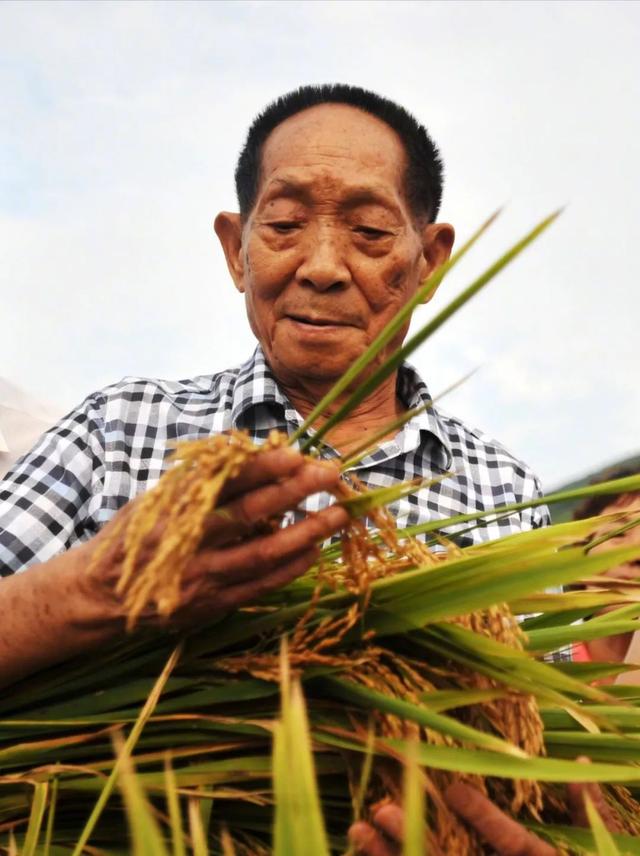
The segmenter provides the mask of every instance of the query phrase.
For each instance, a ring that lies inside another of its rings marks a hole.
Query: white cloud
[[[234,205],[232,177],[235,156],[252,115],[272,97],[304,82],[342,80],[368,86],[399,100],[427,122],[446,155],[447,183],[443,213],[466,236],[497,204],[510,202],[501,220],[424,313],[432,311],[543,215],[561,203],[569,206],[555,227],[439,333],[415,359],[435,392],[480,362],[486,365],[447,405],[505,441],[553,483],[638,447],[639,403],[635,346],[640,305],[637,245],[640,120],[632,105],[640,101],[640,5],[627,3],[515,2],[486,3],[232,2],[226,3],[4,3],[0,11],[0,95],[3,104],[2,147],[0,286],[4,325],[0,345],[0,373],[42,397],[70,406],[90,390],[128,373],[178,377],[218,369],[244,358],[253,343],[210,228],[215,211]]]

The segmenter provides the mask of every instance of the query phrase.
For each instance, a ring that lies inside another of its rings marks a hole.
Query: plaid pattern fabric
[[[158,481],[175,441],[199,438],[233,428],[246,429],[257,442],[264,441],[273,427],[290,433],[301,425],[301,418],[280,390],[259,346],[250,360],[240,367],[212,375],[177,382],[129,378],[93,394],[41,438],[32,451],[18,461],[0,484],[0,575],[9,575],[46,560],[95,534],[126,502]],[[438,409],[431,408],[411,419],[400,432],[353,468],[356,474],[368,487],[383,487],[419,476],[437,478],[450,471],[451,476],[397,502],[392,509],[402,527],[473,511],[482,511],[540,496],[540,485],[531,471],[498,443]],[[470,528],[464,525],[443,530],[461,545],[476,543],[548,524],[548,509],[538,506]],[[403,404],[412,409],[431,401],[427,388],[411,365],[405,364],[398,373],[398,394]],[[321,494],[310,498],[299,513],[320,509],[330,498]],[[325,445],[322,455],[335,458],[336,452]]]
[[[130,378],[91,395],[44,436],[29,454],[22,458],[0,484],[0,573],[7,574],[46,560],[96,533],[126,501],[157,483],[176,441],[208,436],[231,428],[245,429],[260,443],[274,427],[290,433],[301,425],[301,418],[278,387],[259,346],[250,360],[238,368],[215,375],[175,382]],[[528,468],[492,439],[432,407],[412,419],[392,440],[384,443],[353,470],[368,487],[383,487],[418,476],[437,478],[450,471],[454,475],[399,501],[392,508],[401,527],[526,500],[541,495],[538,481]],[[457,538],[463,546],[548,524],[548,511],[543,507],[525,510],[479,526]],[[413,368],[406,364],[399,370],[398,395],[409,409],[431,401],[427,388]],[[319,494],[308,499],[303,511],[318,510],[329,498]],[[322,455],[335,458],[336,452],[326,445]],[[452,535],[465,525],[447,531]]]

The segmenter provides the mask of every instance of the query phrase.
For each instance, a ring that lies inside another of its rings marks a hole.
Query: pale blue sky
[[[424,319],[529,226],[560,204],[568,207],[555,228],[423,348],[414,359],[435,393],[480,363],[484,368],[446,403],[447,408],[494,435],[535,467],[549,486],[639,448],[640,403],[637,350],[640,199],[640,51],[640,4],[633,2],[197,2],[4,2],[0,7],[0,293],[4,321],[0,345],[0,375],[67,409],[94,389],[126,375],[180,377],[217,370],[245,359],[253,346],[240,299],[232,287],[210,226],[217,210],[235,207],[232,179],[235,158],[251,118],[269,99],[302,83],[340,80],[370,87],[403,103],[427,124],[443,151],[448,173],[442,214],[465,236],[499,204],[509,203],[498,226],[419,318]]]

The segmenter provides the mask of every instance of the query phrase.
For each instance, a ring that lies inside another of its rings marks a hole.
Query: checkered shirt
[[[155,484],[168,465],[168,456],[177,441],[200,438],[231,429],[246,429],[256,442],[264,441],[273,428],[292,433],[303,421],[276,383],[259,346],[250,360],[238,368],[178,382],[129,378],[95,393],[43,435],[32,451],[18,461],[0,484],[0,575],[8,575],[49,559],[95,534],[127,501]],[[398,501],[390,507],[402,527],[524,501],[541,496],[539,482],[528,467],[495,441],[432,406],[412,419],[392,438],[352,469],[369,488],[383,487],[417,477],[437,478],[448,472],[454,474]],[[464,546],[549,524],[548,509],[538,506],[481,524],[470,530],[464,525],[442,530]],[[426,386],[411,366],[405,363],[398,372],[398,397],[410,410],[432,401]],[[317,510],[331,499],[324,493],[309,498],[298,513]],[[338,456],[330,446],[324,446],[322,456],[329,458]]]
[[[259,346],[250,360],[239,368],[178,382],[129,378],[95,393],[45,434],[30,453],[18,461],[0,484],[0,573],[7,574],[46,560],[95,534],[128,500],[157,483],[176,441],[203,437],[234,428],[247,430],[255,441],[262,442],[274,427],[291,434],[303,421],[278,386]],[[352,469],[369,488],[385,487],[416,477],[438,478],[449,471],[454,474],[391,505],[401,527],[524,501],[541,495],[539,483],[530,470],[495,441],[432,407],[411,419],[392,440],[386,442]],[[461,545],[476,543],[548,524],[549,520],[545,506],[518,512],[478,526],[457,538]],[[411,365],[404,364],[398,375],[398,397],[410,410],[431,401],[427,388]],[[329,501],[327,495],[315,495],[302,507],[304,511],[317,510]],[[338,456],[330,446],[323,447],[322,456],[329,458]],[[447,530],[451,535],[466,526],[459,526]]]

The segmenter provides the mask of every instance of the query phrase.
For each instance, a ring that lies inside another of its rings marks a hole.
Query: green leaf
[[[191,838],[193,846],[193,856],[208,856],[208,852],[207,839],[201,811],[200,799],[193,797],[188,800],[188,813]]]
[[[405,424],[418,415],[433,407],[440,400],[467,381],[477,371],[474,369],[452,384],[435,398],[420,406],[407,411],[397,418],[388,423],[379,431],[368,437],[366,441],[351,451],[348,458],[343,460],[340,472],[344,472],[356,466],[365,457],[374,452],[380,442],[388,435],[399,430]]]
[[[49,806],[46,831],[45,836],[45,841],[43,847],[43,856],[50,856],[53,836],[59,781],[57,776],[54,776],[51,785],[51,794],[49,800]]]
[[[46,783],[36,783],[34,786],[34,792],[26,835],[21,856],[34,856],[37,847],[46,806],[48,791],[48,784]]]
[[[424,692],[421,697],[421,702],[431,710],[439,712],[482,703],[505,697],[507,690],[495,689],[469,689],[467,690],[439,690]]]
[[[73,851],[72,856],[81,856],[83,849],[87,843],[103,810],[111,795],[120,775],[120,767],[127,762],[140,736],[145,725],[151,716],[157,704],[161,694],[177,662],[181,652],[181,646],[177,646],[173,651],[147,699],[138,717],[110,774],[76,844]]]
[[[273,852],[274,856],[288,856],[297,852],[304,841],[304,852],[310,856],[329,856],[329,850],[318,792],[305,705],[299,681],[290,682],[286,646],[283,641],[281,657],[282,685],[282,703],[281,720],[274,725],[273,772],[275,799],[275,808]]]
[[[175,775],[172,768],[170,752],[165,755],[165,763],[164,767],[165,777],[165,789],[168,809],[172,840],[172,856],[187,856],[179,799]]]
[[[335,678],[322,678],[317,683],[318,688],[329,696],[361,706],[368,710],[380,710],[408,720],[438,732],[497,752],[519,757],[527,757],[525,752],[512,744],[496,736],[464,724],[453,718],[404,700],[391,697],[346,680]]]
[[[301,426],[290,438],[290,442],[294,443],[303,436],[320,416],[324,415],[327,410],[362,374],[382,350],[398,333],[409,319],[415,308],[433,294],[444,277],[469,250],[498,216],[500,211],[496,211],[449,260],[430,275],[413,296],[399,311],[374,341],[315,407]]]
[[[532,631],[528,632],[528,648],[533,651],[540,651],[544,652],[554,650],[574,642],[582,642],[635,631],[639,628],[638,620],[627,620],[625,621],[610,621],[599,625],[592,621],[566,627],[552,628]]]
[[[118,774],[118,781],[122,794],[130,829],[133,848],[133,856],[169,856],[158,824],[147,800],[140,782],[136,775],[130,756],[126,751],[124,743],[121,738],[116,744],[118,751],[118,763],[116,767]]]
[[[372,509],[387,506],[405,496],[413,494],[424,488],[434,485],[450,477],[450,472],[436,478],[415,479],[395,484],[391,486],[370,490],[358,495],[341,500],[339,504],[347,510],[351,516],[356,518],[366,516]]]
[[[592,800],[588,793],[584,793],[585,808],[597,848],[598,856],[620,856],[620,852],[617,847],[611,835],[607,829]]]
[[[525,827],[557,844],[568,845],[578,853],[588,855],[593,853],[596,846],[593,835],[591,830],[578,827],[549,824],[525,823]],[[640,839],[634,836],[617,834],[612,837],[624,854],[630,854],[634,856],[640,856]]]
[[[546,218],[511,248],[429,322],[400,347],[351,394],[348,399],[331,414],[308,442],[302,446],[304,452],[318,443],[327,433],[396,371],[403,361],[485,286],[547,228],[559,215],[559,211]],[[389,341],[395,333],[393,324],[380,335],[388,336]],[[320,401],[314,419],[326,409],[326,405]],[[339,384],[345,384],[340,391],[344,391],[350,384],[344,380],[351,372],[347,372]],[[411,300],[398,315],[413,307]],[[437,277],[443,266],[430,279]],[[361,375],[360,370],[354,377]],[[401,324],[406,320],[403,316]]]
[[[456,515],[445,519],[433,521],[409,527],[402,531],[410,535],[426,534],[430,532],[443,530],[462,523],[492,518],[503,515],[508,512],[514,512],[545,505],[551,505],[562,502],[573,501],[591,496],[612,495],[624,493],[640,493],[640,474],[596,484],[562,491],[532,499],[524,502],[513,503],[482,511]],[[562,531],[563,527],[579,524],[588,530],[595,528],[596,522],[603,518],[592,518],[579,521],[572,521],[568,524],[558,524],[553,527],[553,531]]]
[[[418,764],[415,743],[409,743],[404,759],[403,802],[404,824],[404,836],[402,852],[402,856],[425,856],[426,827],[424,775]]]
[[[554,782],[607,782],[640,784],[640,767],[617,764],[594,763],[584,764],[574,761],[542,757],[534,757],[520,758],[479,749],[470,749],[432,745],[421,742],[417,749],[417,758],[419,763],[426,767],[462,773],[470,773],[486,776]],[[383,748],[387,745],[394,755],[398,753],[403,754],[407,749],[407,741],[393,740],[381,740],[378,745]]]

